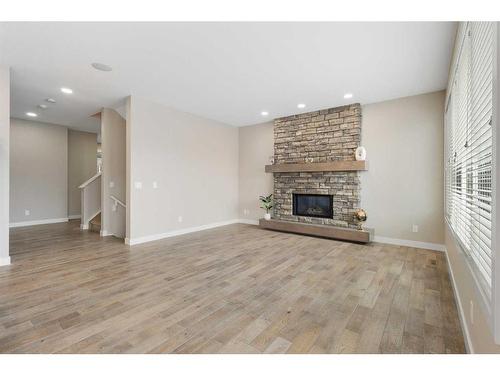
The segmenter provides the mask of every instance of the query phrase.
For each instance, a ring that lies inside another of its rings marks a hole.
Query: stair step
[[[90,221],[89,226],[89,230],[95,232],[100,233],[101,227],[101,213],[100,213],[97,215]]]
[[[100,233],[101,227],[101,225],[100,224],[96,224],[90,223],[89,228],[89,230],[93,232]]]
[[[93,218],[92,219],[89,223],[96,224],[100,225],[101,223],[101,213],[98,214]]]

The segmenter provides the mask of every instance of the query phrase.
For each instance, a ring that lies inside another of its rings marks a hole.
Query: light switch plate
[[[155,180],[153,183],[153,188],[156,189],[158,188],[158,184]]]
[[[134,184],[135,188],[138,189],[142,189],[142,182],[136,181]]]

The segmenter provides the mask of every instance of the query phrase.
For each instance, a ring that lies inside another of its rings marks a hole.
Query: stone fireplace
[[[275,164],[325,163],[339,161],[355,161],[355,149],[360,145],[361,137],[361,108],[358,103],[346,106],[333,108],[280,118],[274,120],[274,152]],[[354,211],[359,206],[360,198],[360,183],[357,171],[321,171],[317,172],[274,172],[274,218],[280,220],[355,228]],[[297,199],[304,195],[309,195],[311,206],[308,211],[297,210]],[[323,212],[328,199],[332,207],[327,207],[328,213]]]

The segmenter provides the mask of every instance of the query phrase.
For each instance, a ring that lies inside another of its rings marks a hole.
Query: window
[[[482,293],[489,307],[492,301],[492,168],[493,143],[492,115],[493,103],[494,24],[489,22],[472,22],[462,25],[458,38],[458,48],[448,93],[445,118],[446,129],[445,136],[445,153],[446,157],[445,170],[446,217],[449,224],[466,255]]]

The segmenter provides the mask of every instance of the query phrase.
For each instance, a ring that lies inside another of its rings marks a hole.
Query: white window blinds
[[[492,252],[491,245],[492,223],[492,136],[493,80],[493,40],[494,24],[489,22],[469,22],[462,33],[452,83],[449,94],[445,118],[446,126],[446,214],[449,223],[467,256],[484,295],[491,304],[492,274]]]

